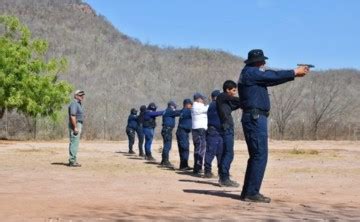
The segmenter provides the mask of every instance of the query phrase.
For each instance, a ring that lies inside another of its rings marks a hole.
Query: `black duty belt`
[[[243,112],[245,113],[249,113],[253,115],[262,115],[268,117],[270,113],[269,111],[264,111],[260,109],[255,108],[253,109],[244,109]]]

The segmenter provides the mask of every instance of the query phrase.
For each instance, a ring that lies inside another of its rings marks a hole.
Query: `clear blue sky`
[[[299,63],[313,63],[318,69],[339,68],[355,68],[360,69],[360,0],[225,0],[90,0],[86,0],[98,13],[104,16],[120,31],[143,42],[162,46],[185,47],[196,46],[201,48],[220,49],[245,58],[249,50],[255,48],[261,48],[269,58],[268,65],[279,68],[290,68]]]

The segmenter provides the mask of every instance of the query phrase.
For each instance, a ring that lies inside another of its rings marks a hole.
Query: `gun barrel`
[[[314,68],[315,66],[311,64],[297,64],[297,66],[306,66],[310,68]]]

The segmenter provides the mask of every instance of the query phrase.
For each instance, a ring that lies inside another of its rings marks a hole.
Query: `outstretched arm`
[[[309,67],[305,66],[300,66],[293,70],[279,70],[281,71],[268,70],[264,71],[256,70],[254,72],[251,76],[256,83],[261,84],[267,86],[274,86],[290,81],[294,80],[295,77],[302,77],[306,75],[309,71]]]
[[[153,112],[150,112],[148,113],[149,117],[155,117],[160,116],[164,114],[164,111],[157,111]]]
[[[269,86],[273,86],[277,85],[290,81],[294,80],[295,76],[295,74],[294,70],[283,70],[279,71],[269,70],[264,71],[256,70],[252,75],[253,80],[257,83],[262,85]]]

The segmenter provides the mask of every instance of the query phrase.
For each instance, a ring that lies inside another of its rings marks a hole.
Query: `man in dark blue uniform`
[[[206,146],[205,161],[204,166],[205,170],[204,177],[206,178],[210,178],[214,177],[212,170],[212,161],[216,155],[218,170],[222,154],[223,148],[223,140],[220,133],[221,131],[221,125],[216,106],[216,99],[220,92],[219,90],[214,90],[211,94],[212,101],[209,106],[207,113],[208,119],[208,128],[206,136]]]
[[[163,115],[162,129],[161,134],[163,138],[163,143],[162,158],[161,165],[168,168],[174,169],[174,166],[170,163],[169,158],[169,153],[171,149],[172,141],[172,135],[173,129],[175,126],[175,117],[179,116],[180,114],[180,110],[176,110],[176,106],[175,102],[171,101],[170,101]]]
[[[244,61],[246,65],[241,72],[238,85],[241,104],[243,111],[242,120],[242,125],[248,149],[249,156],[241,198],[244,201],[269,203],[271,199],[262,195],[260,190],[266,167],[268,155],[268,143],[267,120],[270,109],[270,102],[267,87],[277,85],[294,80],[295,77],[301,77],[305,75],[309,72],[309,68],[305,66],[300,66],[293,70],[273,71],[264,69],[265,61],[267,58],[260,49],[253,49],[248,54],[248,59]]]
[[[146,106],[144,105],[143,104],[140,108],[140,113],[137,117],[138,128],[137,128],[136,132],[138,136],[138,140],[139,156],[143,157],[144,156],[144,152],[143,148],[144,140],[143,126],[144,118],[144,114],[146,110]]]
[[[154,130],[156,126],[156,117],[159,116],[163,115],[164,111],[158,111],[157,113],[157,107],[154,103],[150,103],[147,108],[147,109],[144,114],[143,129],[143,130],[145,137],[145,159],[151,161],[155,161],[155,158],[152,156],[151,147],[154,135]]]
[[[138,130],[137,114],[137,110],[134,108],[132,108],[130,112],[130,114],[128,118],[127,124],[126,131],[128,137],[129,143],[129,149],[128,153],[131,154],[135,154],[134,150],[133,152],[133,147],[135,140],[135,135],[137,128]]]
[[[180,165],[179,169],[182,170],[190,170],[192,169],[188,166],[189,152],[189,133],[191,133],[192,125],[191,113],[192,103],[191,99],[185,99],[183,102],[183,108],[180,113],[179,121],[178,126],[176,133],[176,136],[177,140],[180,159]]]

